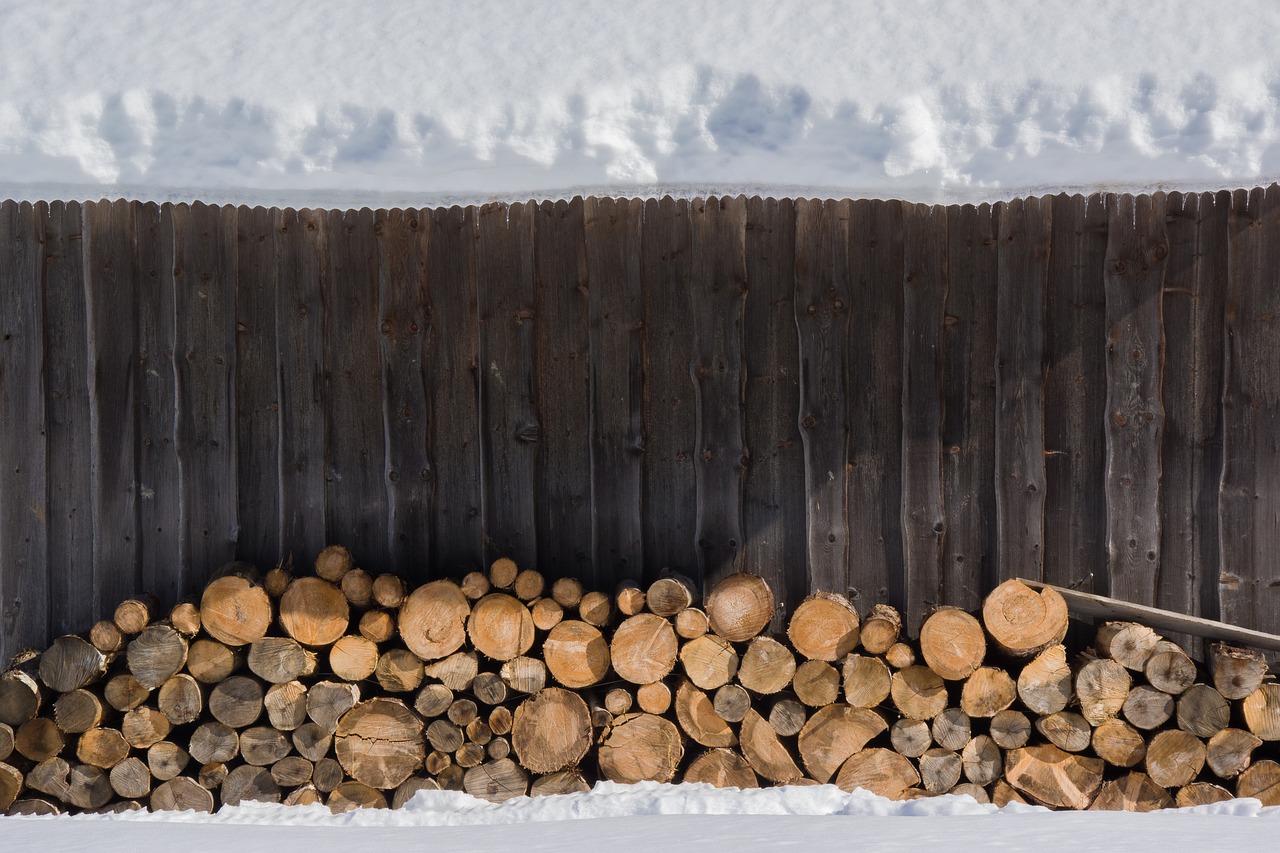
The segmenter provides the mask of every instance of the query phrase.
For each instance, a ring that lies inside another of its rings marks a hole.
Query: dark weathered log
[[[713,699],[713,706],[717,714],[728,722],[737,723],[742,721],[751,707],[751,699],[748,693],[741,686],[734,684],[725,684],[716,690]]]
[[[242,765],[231,769],[220,788],[220,797],[223,805],[238,805],[243,802],[252,801],[279,803],[281,798],[281,791],[267,768],[250,765]]]
[[[307,721],[307,688],[301,682],[293,681],[276,685],[268,689],[264,697],[264,705],[270,724],[277,729],[284,731],[293,731]]]
[[[107,669],[107,657],[87,641],[77,636],[70,635],[57,638],[41,655],[39,661],[39,679],[46,687],[59,693],[65,693],[88,685],[100,679]]]
[[[1202,738],[1209,738],[1229,725],[1231,714],[1230,705],[1215,688],[1202,684],[1196,684],[1184,691],[1177,701],[1177,721],[1180,729]],[[1244,704],[1244,714],[1248,720],[1248,699]],[[1265,736],[1258,734],[1265,740]]]
[[[287,756],[292,750],[292,744],[285,734],[268,726],[253,726],[240,733],[240,753],[246,763],[257,766],[268,767]]]
[[[263,588],[272,599],[277,599],[282,595],[294,578],[292,571],[283,565],[278,565],[268,570],[264,575],[262,581]]]
[[[311,686],[307,693],[307,716],[329,733],[336,731],[339,719],[360,701],[360,690],[357,685],[343,682],[321,681]]]
[[[472,681],[470,688],[473,694],[480,703],[487,705],[498,705],[507,700],[509,692],[505,683],[498,674],[490,672],[478,673]]]
[[[300,725],[292,732],[291,739],[299,755],[314,763],[319,761],[327,755],[332,744],[333,733],[314,721]]]
[[[54,720],[61,731],[68,733],[81,733],[100,724],[103,720],[107,710],[102,699],[97,694],[82,688],[62,695],[54,701]],[[1,761],[6,754],[0,754]],[[0,753],[4,752],[0,744]]]
[[[39,684],[31,674],[21,669],[11,669],[0,674],[0,723],[16,727],[36,716],[42,704],[42,696]]]
[[[931,728],[928,722],[903,717],[897,720],[890,728],[891,743],[895,751],[910,758],[918,758],[933,746]]]
[[[767,718],[770,725],[779,736],[786,737],[798,735],[808,720],[808,712],[804,705],[797,700],[786,698],[780,698],[773,701],[770,706]]]
[[[263,710],[264,688],[259,682],[252,678],[241,676],[232,676],[214,687],[208,698],[208,709],[215,719],[230,727],[238,729],[250,726],[258,719]]]
[[[575,578],[565,576],[559,578],[552,584],[551,597],[567,611],[577,607],[581,601],[585,591],[582,583]]]
[[[338,584],[344,597],[351,607],[361,610],[370,606],[374,603],[373,594],[373,577],[367,572],[359,568],[355,568],[345,574]]]
[[[453,691],[443,684],[431,683],[423,686],[415,696],[414,708],[424,719],[432,719],[445,713],[452,703],[454,698]],[[506,687],[499,677],[499,683],[502,683],[504,692]]]
[[[176,743],[169,741],[160,741],[148,748],[146,761],[149,772],[157,781],[167,781],[180,775],[186,768],[190,760],[190,756],[188,752]]]
[[[229,774],[229,769],[226,764],[219,762],[213,762],[201,766],[196,778],[200,786],[210,791],[218,790]]]
[[[374,600],[380,607],[392,609],[399,608],[407,596],[408,588],[403,578],[395,574],[383,573],[374,578],[372,591]]]
[[[344,779],[344,772],[342,767],[336,759],[329,757],[323,757],[316,760],[313,772],[312,783],[321,793],[328,793],[335,789]]]
[[[204,703],[202,687],[193,677],[184,673],[180,673],[166,680],[161,686],[157,696],[157,706],[161,713],[175,726],[191,723],[198,719],[203,710]]]
[[[311,674],[316,670],[316,654],[306,649],[297,641],[289,638],[275,637],[265,637],[251,643],[247,658],[249,670],[262,679],[272,684],[286,683]]]
[[[188,742],[188,752],[195,761],[201,765],[230,762],[239,752],[239,736],[235,729],[222,723],[213,721],[202,724],[193,731]]]

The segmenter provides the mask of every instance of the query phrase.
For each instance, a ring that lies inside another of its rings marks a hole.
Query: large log
[[[599,683],[608,672],[611,663],[609,643],[597,628],[579,620],[565,620],[551,628],[543,643],[542,654],[550,675],[559,683],[570,688],[584,688]]]
[[[405,646],[425,661],[437,660],[453,653],[462,647],[467,638],[466,625],[471,612],[469,601],[457,584],[447,580],[438,580],[426,584],[414,590],[403,603],[398,614],[398,629]]]
[[[469,795],[495,803],[501,803],[513,798],[527,795],[529,780],[527,774],[514,762],[506,758],[486,763],[471,768],[464,774],[463,787]]]
[[[393,789],[406,780],[421,764],[425,755],[422,720],[400,700],[378,697],[357,704],[339,720],[335,734],[334,749],[342,768],[354,779],[381,790]]]
[[[819,592],[809,597],[797,607],[788,624],[787,635],[796,651],[809,660],[832,662],[839,660],[854,650],[858,645],[860,624],[858,614],[846,597],[835,593]]]
[[[733,646],[725,639],[713,634],[705,634],[683,644],[680,649],[679,656],[684,672],[695,685],[704,690],[714,690],[730,682],[737,673],[740,661],[739,656]]]
[[[798,735],[798,750],[810,777],[822,783],[829,782],[847,759],[888,728],[884,719],[874,711],[836,704],[819,709],[807,722]]]
[[[1179,728],[1202,738],[1208,738],[1227,727],[1230,721],[1231,713],[1230,703],[1214,688],[1204,684],[1196,684],[1184,691],[1177,701],[1177,719]],[[1248,698],[1244,704],[1244,714],[1248,720]]]
[[[233,676],[221,682],[211,691],[208,701],[209,711],[217,721],[236,729],[246,728],[255,722],[263,711],[264,688],[257,680],[243,676]]]
[[[782,744],[772,726],[754,710],[748,709],[743,716],[739,737],[742,753],[757,774],[779,784],[794,783],[804,775],[787,749]]]
[[[1048,587],[1038,592],[1020,581],[1012,579],[1001,584],[985,599],[983,607],[983,625],[1001,649],[1014,656],[1029,657],[1050,646],[1062,642],[1068,626],[1068,614],[1066,602],[1056,590]]]
[[[517,598],[503,593],[490,593],[475,603],[467,622],[466,629],[467,635],[475,649],[490,659],[504,662],[525,654],[532,646],[535,636],[535,628],[532,617],[526,605]]]
[[[767,583],[760,577],[745,573],[737,573],[724,578],[713,589],[706,602],[706,609],[711,630],[731,642],[744,642],[759,634],[771,620],[775,610],[774,596]]]
[[[981,666],[986,654],[986,644],[983,626],[973,617],[959,608],[945,607],[936,610],[926,618],[920,632],[919,643],[923,657],[929,668],[946,680],[958,681],[965,679]]]
[[[514,713],[511,732],[512,746],[521,765],[536,773],[552,773],[577,764],[585,756],[591,745],[592,730],[589,710],[585,702],[578,694],[562,688],[550,687],[539,691],[519,705]]]
[[[742,685],[752,692],[763,695],[774,694],[788,687],[796,670],[795,656],[785,645],[769,637],[759,636],[751,640],[739,663],[737,678]]]
[[[1182,730],[1166,730],[1155,735],[1148,744],[1145,762],[1146,771],[1153,781],[1166,788],[1175,788],[1188,784],[1198,776],[1205,763],[1207,751],[1204,742],[1190,733]]]
[[[272,619],[272,607],[267,593],[259,586],[248,579],[237,575],[226,575],[210,583],[203,592],[200,603],[201,619],[204,629],[215,639],[231,647],[245,646],[266,635]]]
[[[60,694],[84,687],[100,679],[106,671],[108,660],[104,654],[87,641],[77,636],[71,635],[57,638],[39,657],[39,680],[48,688]]]
[[[280,599],[279,614],[280,627],[292,638],[303,645],[315,648],[331,645],[346,633],[350,620],[348,601],[339,587],[319,577],[305,577],[292,581]]]
[[[1043,804],[1063,808],[1086,809],[1102,785],[1104,762],[1100,759],[1071,754],[1051,745],[1039,745],[1010,750],[1006,756],[1005,778],[1013,787]]]
[[[1207,745],[1206,761],[1213,773],[1224,779],[1229,779],[1239,775],[1251,765],[1253,752],[1262,744],[1262,740],[1252,733],[1241,729],[1233,728],[1226,728],[1212,735]]]
[[[689,783],[705,783],[720,788],[746,789],[759,787],[759,782],[749,763],[736,751],[726,748],[708,749],[692,761],[683,775],[683,781]]]
[[[672,671],[679,651],[678,640],[669,620],[650,613],[642,613],[628,618],[617,627],[610,644],[610,654],[614,670],[623,679],[637,685],[652,683],[660,680]]]
[[[892,751],[882,748],[871,748],[862,750],[850,756],[841,767],[834,781],[837,787],[848,792],[861,788],[890,799],[901,799],[907,790],[921,783],[920,775],[908,759]]]
[[[598,750],[598,760],[601,774],[610,781],[629,784],[647,781],[670,782],[684,755],[683,740],[676,726],[664,718],[649,714],[625,714],[616,719],[601,741]]]

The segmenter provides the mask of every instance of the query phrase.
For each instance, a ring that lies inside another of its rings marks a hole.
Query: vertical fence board
[[[302,568],[308,568],[326,542],[325,398],[324,383],[325,278],[323,270],[328,261],[324,241],[325,214],[311,210],[284,210],[278,229],[278,288],[277,329],[280,413],[279,466],[280,540],[288,555]]]
[[[477,271],[479,281],[481,429],[484,488],[486,560],[507,556],[522,566],[533,566],[537,555],[534,491],[535,444],[540,433],[533,397],[534,300],[533,245],[533,212],[531,204],[491,204],[480,208]]]
[[[378,211],[374,225],[377,248],[381,396],[385,449],[384,469],[389,523],[386,532],[388,569],[419,583],[427,580],[426,559],[430,549],[431,462],[427,454],[429,425],[422,358],[427,325],[423,243],[428,229],[419,210]]]
[[[995,579],[993,447],[994,421],[996,302],[995,286],[998,246],[998,225],[992,205],[948,207],[947,242],[948,283],[942,334],[943,408],[942,429],[943,455],[942,485],[945,520],[942,560],[943,601],[967,609],[976,609]]]
[[[690,201],[666,198],[646,202],[643,220],[642,269],[644,307],[643,368],[646,386],[644,395],[643,548],[646,581],[653,581],[665,567],[694,577],[698,572],[694,527],[696,504],[692,455],[695,439],[694,390],[688,374],[692,351],[687,325],[692,309],[688,287],[692,248]]]
[[[1041,580],[1043,573],[1043,535],[1045,480],[1043,449],[1043,363],[1044,341],[1043,314],[1050,247],[1052,208],[1045,200],[1030,198],[1000,204],[996,372],[997,376],[997,402],[996,421],[997,571],[1000,579],[1020,576]]]
[[[0,466],[0,572],[0,662],[26,646],[39,646],[48,639],[49,622],[48,549],[46,514],[46,432],[43,377],[44,323],[42,299],[42,223],[31,204],[8,201],[0,205]]]
[[[584,227],[584,201],[577,197],[571,201],[543,202],[537,207],[535,229],[536,282],[535,293],[535,390],[540,428],[536,454],[536,535],[539,568],[550,577],[572,576],[588,583],[594,582],[592,551],[593,523],[590,390],[589,291],[595,279],[588,276]],[[612,285],[608,278],[601,278],[602,289]]]
[[[1164,353],[1161,304],[1168,250],[1164,194],[1136,198],[1126,195],[1111,200],[1105,272],[1107,340],[1106,351],[1107,404],[1106,411],[1106,492],[1110,593],[1117,598],[1149,605],[1154,604],[1160,560],[1160,448],[1165,412],[1160,393]]]
[[[86,438],[90,433],[87,312],[85,300],[82,233],[83,215],[79,203],[37,204],[35,213],[43,219],[44,404],[46,420],[49,629],[54,636],[79,631],[94,621],[96,606],[91,594],[94,579],[91,456]],[[15,290],[29,286],[24,283],[9,282]]]
[[[282,559],[280,536],[279,475],[279,388],[277,366],[277,247],[278,210],[242,207],[236,211],[235,323],[235,415],[239,533],[236,556],[260,566],[273,566]]]
[[[433,461],[435,484],[432,518],[433,574],[461,575],[483,566],[483,495],[481,483],[478,360],[477,278],[476,273],[477,224],[475,208],[454,208],[433,210],[428,245],[428,292],[430,324],[424,357],[427,373],[428,408],[432,424],[428,455]]]
[[[132,210],[127,202],[100,202],[83,207],[86,215],[84,241],[87,304],[89,320],[90,400],[95,580],[92,596],[99,615],[111,613],[122,597],[139,592],[139,567],[136,447],[136,340]]]
[[[1234,624],[1255,625],[1264,630],[1280,629],[1280,579],[1277,575],[1275,557],[1280,550],[1280,422],[1280,376],[1276,367],[1280,354],[1280,216],[1280,189],[1273,185],[1267,191],[1236,192],[1230,223],[1230,253],[1225,310],[1223,426],[1223,465],[1219,503],[1221,563],[1220,602],[1222,618]]]
[[[743,507],[745,533],[744,562],[747,569],[762,576],[776,592],[779,605],[771,627],[775,631],[784,630],[789,616],[808,593],[807,577],[802,576],[807,562],[807,539],[804,449],[798,423],[800,407],[800,373],[796,307],[796,204],[790,200],[759,199],[748,199],[745,229],[745,259],[748,286],[744,314],[746,389],[745,440],[749,457]]]
[[[849,456],[851,468],[849,510],[850,563],[848,584],[851,596],[863,611],[879,601],[904,606],[906,596],[901,527],[902,372],[903,280],[902,203],[894,201],[860,201],[852,203],[848,233],[852,319],[860,333],[849,335],[846,408],[851,432]]]
[[[641,355],[642,313],[640,267],[643,202],[592,198],[585,203],[585,233],[589,299],[591,459],[594,530],[593,546],[596,577],[613,583],[624,578],[643,579],[641,511],[644,438],[641,405],[642,382]]]
[[[1097,379],[1105,374],[1104,358],[1106,335],[1104,272],[1107,237],[1107,207],[1104,195],[1086,198],[1062,194],[1052,198],[1052,241],[1046,298],[1044,421],[1045,478],[1044,581],[1086,591],[1105,592],[1108,588],[1108,573],[1102,570],[1106,560],[1105,457],[1104,427],[1106,386]]]
[[[745,257],[745,204],[742,198],[712,198],[694,203],[693,275],[691,283],[693,350],[688,369],[694,385],[696,443],[694,465],[697,500],[696,541],[700,575],[708,588],[743,567],[742,494],[746,469],[742,419],[744,387],[742,328],[746,286]]]
[[[907,624],[914,635],[931,608],[944,603],[941,559],[945,524],[942,489],[942,433],[941,341],[948,284],[946,209],[940,206],[904,205],[904,246],[903,379],[901,403],[903,484],[901,509],[906,577]]]

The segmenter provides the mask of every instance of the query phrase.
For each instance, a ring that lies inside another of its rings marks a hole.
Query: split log
[[[932,793],[945,793],[959,783],[963,767],[961,757],[954,751],[941,748],[934,748],[925,752],[919,760],[919,770],[923,786]]]
[[[598,749],[598,761],[601,773],[607,780],[627,784],[648,781],[671,782],[683,757],[683,742],[677,726],[665,719],[654,715],[639,713],[620,716],[605,734]]]
[[[157,696],[157,707],[172,725],[176,726],[194,722],[202,713],[204,704],[202,690],[198,682],[189,674],[181,673],[168,679],[161,686]]]
[[[56,638],[49,648],[39,656],[39,680],[48,688],[60,694],[84,687],[100,679],[105,672],[108,662],[106,656],[89,642],[77,636],[70,635]]]
[[[340,545],[330,545],[322,550],[315,560],[315,574],[321,578],[332,583],[338,583],[342,577],[354,567],[354,559],[348,550]]]
[[[1170,719],[1174,711],[1174,700],[1172,696],[1148,685],[1139,685],[1131,690],[1122,707],[1123,717],[1136,727],[1143,730],[1152,730],[1158,728]]]
[[[884,653],[898,641],[902,625],[901,614],[892,606],[884,604],[876,604],[863,622],[860,632],[860,640],[863,647],[869,654],[879,655]]]
[[[1010,709],[996,713],[991,719],[989,728],[990,736],[999,746],[1007,750],[1014,749],[1024,746],[1028,741],[1032,725],[1026,715],[1016,710]]]
[[[546,667],[543,661],[537,658],[519,656],[503,663],[499,674],[505,684],[512,690],[520,693],[533,694],[543,689],[546,683]]]
[[[130,636],[140,633],[154,620],[158,617],[158,606],[156,600],[153,596],[144,594],[121,602],[116,608],[113,614],[113,622],[123,634]]]
[[[399,608],[407,596],[407,587],[405,581],[396,574],[384,573],[377,576],[373,581],[372,592],[375,602],[381,607],[391,609]]]
[[[866,744],[889,728],[880,715],[870,710],[834,704],[818,710],[800,732],[797,743],[802,760],[811,778],[823,783],[830,781],[847,759],[864,748]]]
[[[464,576],[459,586],[463,594],[468,600],[475,601],[487,595],[491,591],[492,586],[486,574],[478,571],[473,571]]]
[[[348,635],[340,638],[330,647],[328,656],[329,666],[334,675],[347,681],[362,681],[371,677],[376,670],[379,654],[377,645],[363,636],[355,635]]]
[[[464,776],[463,787],[468,794],[493,803],[501,803],[513,798],[524,796],[528,793],[529,780],[527,774],[514,762],[509,759],[501,759],[476,766],[468,770]]]
[[[677,613],[674,620],[676,633],[683,639],[691,640],[706,635],[709,630],[709,621],[704,610],[693,607],[689,607]]]
[[[180,775],[186,768],[190,760],[190,756],[188,752],[176,743],[169,741],[160,741],[150,747],[147,751],[146,763],[148,771],[157,781],[167,781]]]
[[[966,744],[961,753],[964,775],[971,783],[984,786],[989,785],[1001,777],[1004,768],[1003,761],[1003,753],[993,739],[986,735],[977,735]]]
[[[1214,682],[1214,686],[1223,697],[1229,700],[1244,699],[1260,687],[1268,670],[1266,658],[1260,651],[1236,648],[1220,643],[1210,644],[1208,651],[1209,666]]]
[[[540,598],[530,603],[529,607],[532,620],[536,629],[543,631],[550,631],[564,619],[564,610],[560,605],[550,598]]]
[[[892,668],[900,670],[916,665],[916,658],[914,650],[908,643],[899,642],[892,645],[884,654],[885,660]]]
[[[699,689],[690,681],[682,680],[677,689],[674,705],[677,719],[682,730],[694,741],[706,747],[730,747],[737,744],[737,737],[727,721],[716,713],[713,703],[706,693]]]
[[[669,621],[654,614],[644,613],[627,618],[616,630],[610,645],[610,653],[613,667],[618,676],[634,684],[640,685],[659,681],[672,671],[679,651],[677,638]]]
[[[235,729],[220,722],[212,721],[201,725],[194,730],[188,742],[188,751],[192,758],[202,765],[229,762],[239,754],[239,735]]]
[[[1039,745],[1010,750],[1006,756],[1005,779],[1016,789],[1045,805],[1082,810],[1087,808],[1102,785],[1104,762],[1100,759],[1068,753],[1053,745]]]
[[[400,608],[398,616],[398,631],[407,648],[426,662],[446,657],[461,648],[467,638],[466,624],[471,612],[470,602],[457,585],[447,580],[438,580],[419,587],[410,594]]]
[[[201,622],[205,630],[215,639],[229,646],[236,647],[247,645],[266,635],[272,620],[272,609],[269,597],[261,587],[246,578],[236,575],[226,575],[210,583],[203,592],[200,603]]]
[[[739,666],[739,656],[731,644],[723,638],[713,634],[705,634],[683,644],[679,651],[679,656],[684,672],[695,685],[704,690],[714,690],[728,683],[737,673]]]
[[[1226,700],[1216,689],[1204,684],[1197,684],[1187,689],[1177,700],[1177,721],[1180,729],[1202,738],[1209,738],[1229,725],[1231,714],[1230,704]],[[1246,698],[1245,703],[1245,714],[1247,720],[1248,714]]]
[[[1082,666],[1076,678],[1075,691],[1080,703],[1081,713],[1091,725],[1098,726],[1107,718],[1117,716],[1122,709],[1131,687],[1131,679],[1123,664],[1109,659],[1095,659]]]
[[[470,651],[459,651],[427,665],[425,669],[426,675],[439,681],[445,686],[454,691],[463,691],[471,689],[473,682],[479,671],[479,660],[477,655]]]
[[[323,729],[331,734],[337,730],[339,720],[360,701],[360,688],[354,684],[330,681],[321,681],[311,686],[308,691],[306,700],[307,716]]]
[[[390,649],[379,657],[375,670],[375,678],[384,691],[394,693],[415,691],[422,683],[425,676],[423,662],[413,653],[405,649]]]
[[[971,721],[969,715],[959,708],[952,707],[945,709],[933,718],[931,726],[931,732],[932,740],[942,749],[957,752],[963,748],[969,741],[972,735]]]
[[[796,670],[795,656],[786,646],[769,637],[760,636],[752,639],[742,657],[738,667],[737,680],[747,689],[761,695],[771,695],[788,687]]]
[[[502,557],[497,559],[490,565],[489,576],[492,586],[498,589],[511,589],[519,572],[517,564],[510,558]]]
[[[109,769],[129,757],[130,745],[118,729],[99,727],[88,730],[77,741],[76,756],[80,762],[105,769]],[[27,756],[35,760],[41,760],[53,757],[53,753],[37,759],[33,756]]]
[[[616,586],[614,596],[614,603],[617,609],[623,616],[630,617],[640,614],[645,610],[647,596],[645,590],[639,586],[636,581],[629,579],[624,579]]]
[[[91,691],[82,688],[62,695],[54,702],[54,719],[58,728],[65,733],[74,734],[82,733],[98,725],[103,721],[106,711],[103,700]],[[5,754],[0,754],[0,761],[4,758]]]
[[[903,717],[897,720],[890,728],[890,740],[895,751],[909,758],[918,758],[933,746],[931,728],[928,722]]]
[[[292,731],[307,722],[307,688],[300,682],[295,681],[274,685],[268,689],[264,697],[264,706],[271,726],[283,731]]]
[[[915,719],[930,720],[947,707],[948,698],[947,691],[942,678],[925,666],[911,666],[894,673],[891,682],[891,696],[895,705],[904,716]]]
[[[396,618],[390,611],[379,609],[371,609],[361,615],[358,625],[358,634],[376,644],[389,642],[397,633]]]
[[[590,790],[590,786],[586,781],[581,772],[574,770],[568,770],[539,777],[534,781],[530,790],[530,796],[547,796],[574,793],[585,793]]]
[[[128,799],[141,799],[150,795],[152,778],[148,767],[138,757],[128,757],[110,769],[108,776],[109,784],[116,795]]]
[[[749,694],[741,686],[734,684],[725,684],[716,690],[713,699],[713,706],[717,714],[726,721],[732,723],[742,722],[751,707],[751,700]]]
[[[327,755],[332,744],[333,733],[313,721],[305,723],[294,729],[291,735],[291,740],[297,753],[304,758],[314,763]]]
[[[673,699],[670,687],[662,681],[638,686],[635,692],[636,704],[644,712],[657,715],[665,714],[671,707]]]
[[[268,726],[253,726],[240,733],[240,748],[241,756],[247,764],[264,767],[268,767],[287,756],[292,750],[292,744],[283,733]]]
[[[742,720],[739,738],[743,755],[757,774],[779,784],[788,784],[801,779],[804,775],[788,751],[779,740],[776,732],[769,723],[754,710],[748,709]]]
[[[186,663],[187,672],[203,684],[215,684],[231,676],[243,664],[243,654],[216,640],[198,639],[189,645]]]
[[[145,702],[149,696],[149,692],[137,680],[132,674],[126,673],[110,678],[103,689],[103,697],[114,710],[123,712],[131,710]]]
[[[1073,695],[1072,673],[1066,657],[1066,650],[1063,645],[1057,644],[1044,649],[1031,661],[1024,666],[1018,677],[1017,684],[1018,697],[1034,714],[1047,715],[1063,710]]]
[[[744,642],[756,636],[767,626],[775,611],[775,603],[772,591],[761,577],[745,573],[731,574],[719,582],[712,591],[706,602],[706,610],[712,632],[732,642]]]
[[[57,757],[53,757],[41,761],[27,773],[25,781],[28,788],[51,796],[63,802],[68,801],[70,764],[64,759]]]
[[[891,673],[885,663],[878,658],[858,655],[849,655],[842,663],[845,702],[855,707],[871,708],[879,705],[890,696],[891,689]]]
[[[844,762],[834,780],[837,787],[849,793],[860,788],[890,799],[901,799],[907,790],[921,784],[920,775],[908,759],[885,748],[868,748],[855,753]]]
[[[1262,740],[1251,732],[1235,728],[1226,728],[1212,735],[1207,745],[1206,761],[1211,770],[1219,777],[1227,779],[1237,776],[1250,766],[1253,752],[1262,744]]]
[[[697,603],[700,592],[691,579],[677,573],[669,572],[649,586],[646,592],[647,608],[654,614],[665,617],[674,617],[681,611]]]
[[[809,597],[797,607],[788,624],[787,635],[796,651],[809,660],[832,662],[839,660],[854,650],[858,645],[860,624],[858,614],[846,597],[834,593],[819,592]]]
[[[112,620],[101,620],[92,626],[89,633],[89,640],[91,644],[105,654],[116,653],[125,646],[125,636]]]
[[[551,597],[566,610],[577,608],[585,592],[583,585],[577,579],[570,577],[560,577],[552,584]]]
[[[596,627],[603,627],[609,624],[613,615],[613,605],[609,596],[604,593],[593,591],[585,594],[580,601],[578,608],[579,615],[581,620]]]
[[[200,769],[196,778],[199,785],[209,791],[218,790],[229,774],[229,769],[225,763],[214,762],[203,765]]]
[[[1280,764],[1270,759],[1257,762],[1239,776],[1236,785],[1236,796],[1241,797],[1251,797],[1259,800],[1263,806],[1280,806]]]
[[[1096,634],[1095,645],[1100,654],[1119,663],[1131,671],[1144,672],[1146,664],[1156,649],[1162,638],[1153,630],[1146,626],[1131,622],[1114,622],[1107,622],[1100,626]]]
[[[342,594],[351,607],[362,610],[374,604],[373,593],[373,577],[367,572],[359,568],[355,568],[343,575],[339,585]]]
[[[559,683],[570,688],[584,688],[599,683],[608,672],[611,663],[609,643],[598,628],[578,620],[565,620],[552,627],[543,643],[542,655],[550,675]]]
[[[42,695],[37,680],[28,672],[18,669],[11,669],[0,674],[0,722],[10,726],[18,726],[36,716],[42,704]]]
[[[1134,812],[1148,812],[1174,807],[1174,802],[1165,789],[1156,783],[1147,775],[1140,772],[1132,772],[1119,778],[1106,782],[1090,806],[1090,810],[1104,810]]]
[[[492,593],[476,602],[467,621],[466,632],[476,650],[490,659],[504,662],[525,654],[532,646],[535,636],[535,629],[529,609],[518,599],[503,593]]]
[[[1195,664],[1185,652],[1175,644],[1166,641],[1158,645],[1156,650],[1148,660],[1144,671],[1148,682],[1154,687],[1172,695],[1179,695],[1195,683],[1197,672]]]
[[[972,718],[989,718],[1011,706],[1017,697],[1017,688],[1011,676],[1002,669],[995,667],[980,667],[966,680],[961,692],[960,708]]]
[[[263,710],[264,689],[260,683],[254,679],[243,676],[233,676],[216,685],[209,695],[208,704],[209,711],[217,721],[236,729],[246,728],[256,722]]]
[[[789,737],[798,734],[802,729],[808,720],[806,707],[795,699],[776,699],[771,705],[767,719],[770,725],[780,737]]]
[[[401,700],[379,697],[358,704],[339,719],[334,741],[334,749],[342,768],[354,779],[381,790],[393,789],[407,779],[422,762],[425,755],[422,721]]]
[[[1220,786],[1207,782],[1194,782],[1178,790],[1175,800],[1177,808],[1185,808],[1222,802],[1226,802],[1234,798],[1231,792]]]
[[[1119,767],[1130,767],[1142,762],[1146,755],[1147,745],[1142,735],[1131,725],[1117,718],[1109,718],[1092,731],[1091,742],[1093,751],[1107,763]]]
[[[267,769],[251,765],[242,765],[230,770],[219,791],[223,806],[233,806],[249,801],[280,803],[281,791]]]
[[[810,659],[798,666],[792,679],[791,687],[799,701],[812,708],[819,708],[835,703],[840,695],[840,673],[834,666],[823,661]]]
[[[144,749],[166,738],[172,729],[172,725],[159,709],[144,705],[128,711],[121,721],[120,730],[125,739],[133,748]]]
[[[1166,730],[1155,735],[1148,744],[1145,762],[1146,771],[1153,781],[1166,788],[1175,788],[1188,784],[1198,776],[1206,761],[1207,751],[1204,742],[1191,733],[1180,730]]]
[[[926,618],[920,632],[919,643],[926,665],[944,679],[956,681],[965,679],[981,666],[986,654],[986,642],[982,625],[973,617],[960,608],[944,607],[936,610]]]
[[[1241,708],[1246,725],[1249,730],[1264,741],[1273,741],[1280,740],[1280,685],[1268,683],[1261,686],[1242,701]]]
[[[438,776],[444,769],[451,766],[453,762],[450,754],[442,751],[433,749],[424,760],[424,768],[434,776]],[[430,727],[428,730],[428,738],[431,738]]]
[[[304,577],[296,580],[286,589],[280,600],[279,611],[280,626],[289,637],[308,647],[322,647],[331,645],[344,635],[350,622],[350,612],[347,600],[339,587],[319,577]]]
[[[1063,642],[1068,625],[1068,614],[1066,602],[1056,590],[1047,587],[1039,592],[1012,578],[1001,584],[985,599],[983,607],[983,624],[999,647],[1014,657],[1029,657],[1052,645]]]
[[[1039,718],[1036,722],[1036,728],[1048,741],[1066,752],[1077,753],[1089,748],[1093,730],[1083,716],[1067,711],[1061,711]]]
[[[750,789],[759,787],[759,782],[749,763],[738,753],[732,749],[718,748],[707,750],[692,761],[682,777],[685,783],[706,783],[718,788]]]

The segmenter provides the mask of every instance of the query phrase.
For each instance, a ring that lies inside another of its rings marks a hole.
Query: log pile
[[[284,565],[262,574],[243,562],[225,565],[199,599],[162,612],[148,596],[130,600],[81,636],[60,637],[41,653],[21,653],[0,676],[0,809],[25,814],[135,809],[204,811],[251,800],[326,805],[333,810],[400,806],[421,789],[463,790],[489,800],[587,790],[596,780],[701,782],[723,787],[828,783],[900,799],[960,792],[985,803],[1032,802],[1057,808],[1146,810],[1247,796],[1280,805],[1280,691],[1260,653],[1215,644],[1204,666],[1142,624],[1111,622],[1097,626],[1092,643],[1065,644],[1069,623],[1062,596],[1009,580],[991,593],[979,614],[942,606],[926,617],[917,640],[906,638],[898,611],[879,603],[863,618],[840,594],[816,593],[794,610],[782,635],[767,633],[776,605],[765,581],[745,572],[721,580],[702,602],[697,584],[671,573],[645,588],[629,581],[610,595],[500,559],[487,570],[410,589],[401,577],[368,575],[340,545],[319,554],[313,575],[295,577]]]

